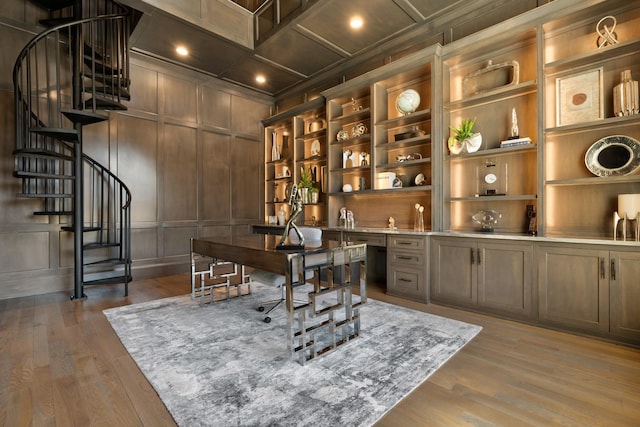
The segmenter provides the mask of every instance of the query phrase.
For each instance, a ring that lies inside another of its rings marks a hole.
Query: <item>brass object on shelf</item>
[[[485,67],[480,69],[465,76],[462,83],[464,96],[471,96],[487,92],[507,86],[519,84],[519,63],[513,60],[498,64],[493,64],[490,59]]]

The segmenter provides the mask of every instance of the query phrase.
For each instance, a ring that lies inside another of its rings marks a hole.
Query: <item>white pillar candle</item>
[[[625,218],[625,214],[628,219],[634,220],[637,216],[640,211],[640,194],[618,194],[618,213],[621,218]]]

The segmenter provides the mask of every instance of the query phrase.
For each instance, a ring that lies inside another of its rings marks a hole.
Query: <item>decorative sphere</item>
[[[420,102],[420,97],[419,93],[415,90],[411,89],[407,89],[398,95],[396,102],[396,107],[399,112],[404,115],[412,113],[416,111],[419,106]]]

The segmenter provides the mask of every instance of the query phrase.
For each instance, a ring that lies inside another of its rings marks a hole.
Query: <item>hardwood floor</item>
[[[535,425],[614,426],[640,426],[640,350],[444,307],[410,302],[384,295],[377,287],[370,286],[370,297],[483,326],[483,331],[471,342],[378,422],[377,426],[438,426],[442,425],[501,426]],[[71,302],[67,292],[0,301],[0,426],[172,426],[176,423],[123,347],[101,311],[107,308],[188,293],[190,289],[188,274],[132,282],[130,286],[130,297],[122,298],[122,286],[87,289],[88,300]]]

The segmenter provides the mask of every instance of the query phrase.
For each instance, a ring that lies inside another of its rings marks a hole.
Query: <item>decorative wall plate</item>
[[[589,171],[599,177],[628,175],[637,171],[640,166],[640,142],[630,137],[622,135],[612,135],[600,139],[590,146],[585,155],[585,164]]]

